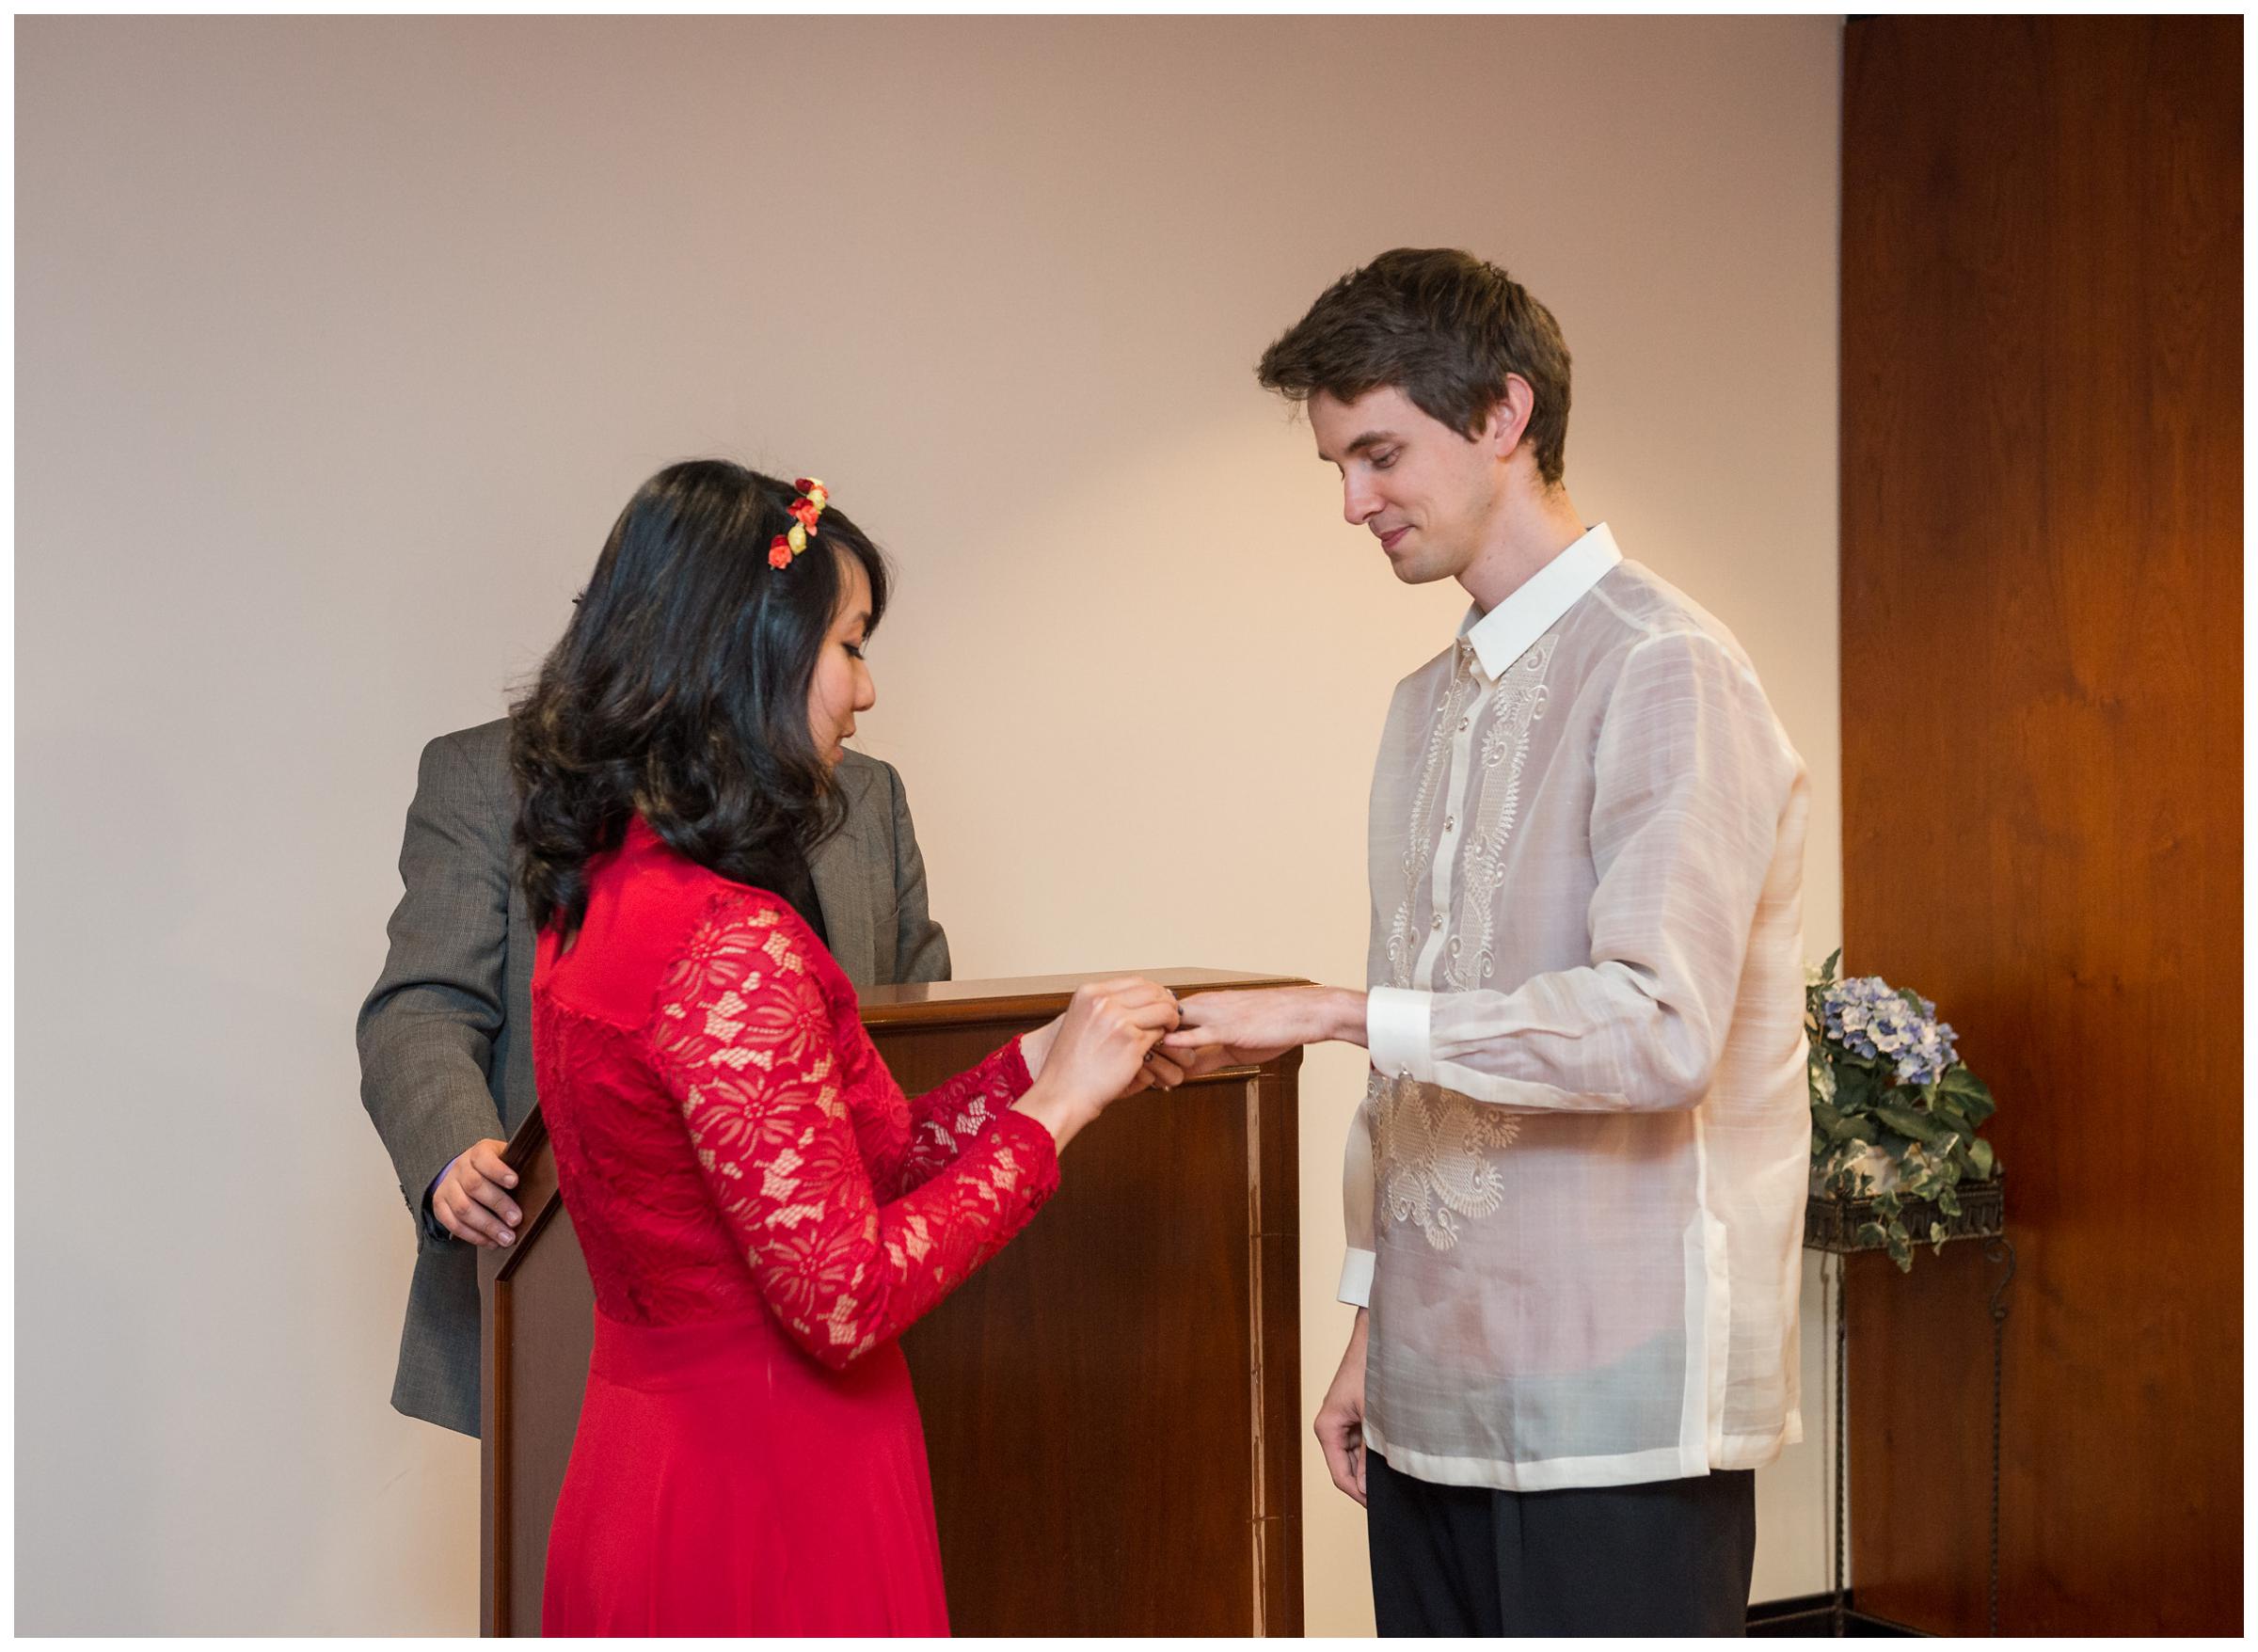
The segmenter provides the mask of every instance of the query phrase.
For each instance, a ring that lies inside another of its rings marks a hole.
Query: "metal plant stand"
[[[1862,1619],[1853,1607],[1853,1590],[1846,1585],[1847,1480],[1847,1258],[1856,1252],[1884,1250],[1882,1243],[1861,1243],[1856,1236],[1861,1226],[1877,1219],[1871,1199],[1841,1199],[1814,1195],[1807,1203],[1805,1247],[1833,1258],[1827,1276],[1832,1286],[1835,1332],[1834,1388],[1835,1456],[1833,1569],[1828,1608],[1831,1634],[1850,1634],[1853,1618],[1881,1626],[1881,1619]],[[1998,1633],[1998,1544],[2001,1477],[2001,1407],[2005,1326],[2009,1312],[2008,1293],[2015,1273],[2015,1253],[2004,1231],[2003,1178],[1996,1173],[1986,1182],[1959,1187],[1960,1213],[1948,1218],[1928,1200],[1905,1200],[1900,1219],[1911,1233],[1927,1233],[1932,1223],[1943,1223],[1947,1240],[1983,1239],[1985,1261],[2005,1268],[1989,1302],[1993,1324],[1992,1441],[1989,1572],[1987,1599],[1989,1633]]]

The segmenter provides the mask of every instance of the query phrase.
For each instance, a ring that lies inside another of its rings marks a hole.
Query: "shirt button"
[[[1446,834],[1453,832],[1455,829],[1455,818],[1446,818],[1445,825],[1443,829]]]
[[[1439,914],[1436,914],[1432,920],[1431,925],[1431,929],[1439,931],[1442,925],[1442,920]]]
[[[1464,732],[1469,728],[1471,723],[1471,718],[1463,718],[1458,725],[1458,732]]]

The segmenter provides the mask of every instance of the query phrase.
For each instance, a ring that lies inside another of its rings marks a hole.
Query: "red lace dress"
[[[542,937],[532,992],[536,1077],[564,1199],[595,1284],[596,1335],[583,1407],[551,1532],[542,1615],[545,1634],[946,1634],[946,1619],[924,1439],[898,1336],[1022,1228],[1057,1184],[1057,1157],[1047,1131],[1010,1106],[1030,1082],[1016,1041],[928,1095],[905,1100],[861,1027],[853,989],[826,949],[781,897],[724,880],[675,854],[638,819],[619,850],[592,864],[588,915],[569,951]]]

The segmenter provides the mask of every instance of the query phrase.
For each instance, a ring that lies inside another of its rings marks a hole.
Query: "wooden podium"
[[[1261,1068],[1230,1069],[1169,1093],[1149,1092],[1112,1106],[1068,1149],[1059,1191],[1021,1235],[903,1339],[929,1445],[951,1626],[957,1635],[1300,1635],[1302,1627],[1296,1085],[1299,1051]],[[546,1544],[578,1417],[592,1340],[593,1295],[537,1110],[509,1145],[525,1220],[513,1248],[480,1251],[485,1333],[482,1464],[482,1628],[485,1634],[538,1634]],[[917,1093],[1060,1011],[1082,976],[880,988],[863,995],[863,1020],[905,1090]],[[1147,972],[1179,993],[1291,984],[1204,969]]]

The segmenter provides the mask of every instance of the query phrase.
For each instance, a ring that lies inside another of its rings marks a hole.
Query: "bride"
[[[1026,1226],[1058,1183],[1058,1153],[1112,1099],[1184,1076],[1153,1045],[1179,1022],[1169,992],[1137,977],[1082,988],[1065,1014],[923,1096],[905,1098],[862,1030],[854,992],[827,949],[806,856],[835,821],[830,770],[875,694],[863,649],[886,607],[886,569],[875,547],[812,480],[790,484],[720,460],[671,466],[640,488],[613,527],[569,627],[512,718],[523,883],[540,939],[533,989],[533,1059],[561,1190],[595,1285],[595,1342],[578,1433],[550,1533],[544,1634],[946,1634],[947,1627],[923,1434],[898,1337]]]

